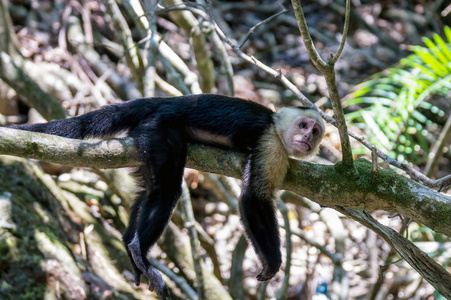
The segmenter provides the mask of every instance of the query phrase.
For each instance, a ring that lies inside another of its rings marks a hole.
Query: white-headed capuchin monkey
[[[278,271],[281,263],[280,240],[274,200],[274,192],[281,184],[286,174],[289,164],[289,157],[300,159],[316,154],[325,131],[324,124],[318,112],[313,109],[305,107],[284,108],[280,112],[275,113],[261,105],[247,100],[216,95],[192,95],[174,98],[157,98],[139,99],[118,104],[110,105],[77,117],[40,124],[12,126],[13,128],[77,139],[96,137],[107,137],[128,129],[128,136],[135,138],[139,159],[142,164],[137,171],[143,188],[132,207],[129,225],[123,236],[123,241],[135,272],[135,283],[139,286],[141,273],[148,277],[151,290],[155,290],[162,300],[169,297],[167,288],[158,271],[152,267],[146,257],[149,248],[154,245],[167,225],[181,192],[181,184],[187,152],[187,143],[195,142],[228,148],[247,153],[248,157],[244,167],[242,193],[240,197],[239,210],[246,234],[264,268],[256,278],[261,282],[271,279]]]

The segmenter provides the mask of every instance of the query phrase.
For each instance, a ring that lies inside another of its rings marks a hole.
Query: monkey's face
[[[321,120],[317,117],[312,115],[305,114],[296,118],[295,117],[290,127],[289,126],[285,131],[283,135],[283,140],[288,152],[289,156],[300,159],[316,154],[318,151],[320,143],[324,135],[324,126]]]

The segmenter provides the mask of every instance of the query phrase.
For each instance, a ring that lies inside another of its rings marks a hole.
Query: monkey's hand
[[[260,274],[256,277],[258,281],[267,281],[274,277],[277,272],[279,271],[280,265],[276,266],[264,266],[263,269]]]
[[[140,277],[143,273],[149,280],[149,291],[155,291],[161,300],[165,300],[169,299],[169,292],[166,285],[163,280],[162,276],[160,274],[149,262],[142,254],[139,244],[137,236],[132,242],[127,245],[127,250],[131,257],[133,267],[135,275],[135,285],[139,286],[140,282]]]
[[[150,265],[149,265],[144,273],[144,274],[149,280],[149,290],[151,291],[155,291],[161,300],[165,300],[169,299],[169,293],[166,285],[163,280],[161,275],[160,274],[155,268]]]

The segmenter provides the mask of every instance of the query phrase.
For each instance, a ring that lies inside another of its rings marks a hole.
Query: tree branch
[[[323,206],[334,207],[338,205],[371,211],[376,210],[384,210],[398,213],[422,223],[438,232],[451,236],[451,197],[437,192],[390,170],[379,169],[377,177],[373,176],[372,165],[369,161],[360,159],[355,161],[356,173],[353,177],[349,176],[343,176],[337,166],[314,164],[302,161],[293,161],[283,187],[318,203]],[[49,162],[75,166],[103,168],[136,167],[140,163],[135,159],[136,151],[133,138],[103,140],[99,141],[83,141],[24,131],[7,128],[0,128],[0,154],[32,158]],[[187,167],[194,168],[202,171],[240,178],[245,155],[238,153],[219,149],[203,145],[190,144],[188,150]]]
[[[451,286],[451,274],[446,271],[442,266],[420,249],[413,243],[405,238],[400,234],[392,229],[377,222],[370,214],[365,211],[350,208],[340,207],[334,207],[339,211],[374,231],[386,240],[400,255],[406,261],[425,279],[439,292],[447,299],[451,299],[451,291],[449,287]]]
[[[341,142],[344,166],[348,169],[353,169],[353,161],[352,150],[349,139],[348,132],[340,97],[338,91],[334,66],[336,60],[340,54],[342,46],[344,44],[344,40],[342,40],[342,44],[334,59],[333,55],[327,62],[322,59],[312,41],[302,8],[299,0],[292,0],[292,4],[300,32],[310,58],[317,69],[324,74],[328,88],[330,98],[334,113]],[[344,38],[346,37],[349,20],[349,11],[347,11],[345,22],[345,27]],[[351,9],[350,8],[348,0],[347,10]]]
[[[52,135],[36,133],[25,131],[12,129],[4,127],[0,129],[0,154],[10,155],[27,158],[31,158],[53,163],[82,167],[103,168],[109,168],[132,167],[140,165],[134,158],[136,155],[136,150],[134,147],[134,140],[130,138],[122,139],[113,139],[97,141],[79,140],[64,138]]]
[[[298,22],[298,27],[310,58],[312,62],[318,70],[324,73],[327,67],[326,63],[321,57],[316,48],[310,35],[302,7],[299,0],[291,0],[292,4],[297,22]]]
[[[343,33],[339,48],[336,53],[336,54],[331,57],[329,61],[330,64],[335,64],[342,52],[345,45],[346,40],[349,27],[350,11],[350,5],[351,1],[350,0],[346,0],[345,18],[344,25]]]
[[[38,112],[45,118],[48,120],[66,118],[66,112],[54,97],[50,94],[41,89],[39,85],[24,72],[21,68],[16,65],[8,54],[0,50],[0,78],[12,88],[13,88],[30,107],[35,107]]]

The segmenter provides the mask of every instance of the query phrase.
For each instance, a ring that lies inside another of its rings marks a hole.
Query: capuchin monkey
[[[216,95],[192,95],[174,98],[153,98],[139,99],[118,104],[110,105],[77,117],[40,124],[11,126],[17,129],[50,134],[68,138],[79,139],[108,137],[128,129],[128,136],[133,137],[136,142],[138,158],[141,164],[137,171],[143,190],[138,196],[131,210],[130,221],[122,239],[132,264],[135,276],[135,284],[139,286],[142,273],[149,279],[150,290],[155,290],[162,300],[170,296],[160,274],[147,260],[146,255],[150,247],[156,243],[169,221],[173,210],[181,193],[181,186],[187,151],[187,142],[201,143],[236,150],[248,154],[244,168],[239,210],[246,234],[263,267],[262,271],[256,278],[260,281],[267,281],[277,273],[281,264],[280,242],[274,193],[280,187],[289,166],[289,158],[304,159],[317,153],[325,131],[324,124],[318,112],[311,108],[305,107],[283,108],[278,114],[256,103],[242,99]]]

